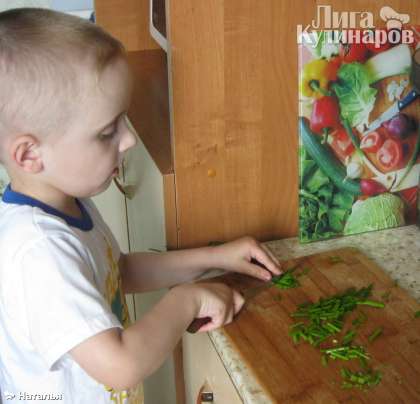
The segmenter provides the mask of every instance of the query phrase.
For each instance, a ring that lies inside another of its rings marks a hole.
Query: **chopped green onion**
[[[357,328],[365,322],[366,322],[367,318],[366,314],[364,312],[360,311],[359,316],[354,320],[353,320],[352,324]]]
[[[321,349],[321,352],[327,355],[332,359],[339,359],[346,360],[362,358],[369,360],[369,357],[362,346],[343,346],[339,347],[326,349]]]
[[[353,330],[349,330],[344,336],[342,342],[343,345],[347,345],[351,343],[356,335],[356,332]]]
[[[362,301],[358,301],[357,304],[360,305],[366,305],[371,307],[380,308],[384,308],[385,306],[386,305],[382,302],[380,302],[369,300],[364,300]]]
[[[362,389],[367,389],[378,385],[382,378],[382,373],[379,371],[374,371],[370,368],[361,371],[355,372],[345,368],[342,368],[340,373],[343,379],[342,388],[351,388],[356,387]]]
[[[355,329],[347,330],[342,339],[342,345],[337,347],[338,341],[336,335],[342,332],[344,325],[344,319],[346,315],[361,306],[368,306],[376,308],[386,307],[383,302],[369,300],[373,284],[358,290],[354,288],[348,289],[343,293],[327,298],[321,298],[316,302],[306,302],[299,305],[297,310],[290,316],[302,320],[291,325],[289,332],[295,344],[304,341],[314,346],[318,346],[330,338],[334,346],[320,350],[322,365],[327,366],[329,359],[349,361],[355,359],[360,362],[362,370],[354,373],[344,367],[341,371],[343,379],[342,388],[348,388],[357,387],[363,389],[377,385],[381,380],[382,376],[381,372],[372,370],[368,367],[369,355],[363,346],[357,345],[351,345],[357,334]],[[356,329],[368,319],[364,311],[359,311],[358,317],[353,320],[352,324]],[[380,326],[368,338],[370,343],[383,332]],[[420,317],[420,311],[415,313],[415,317]]]
[[[383,330],[383,328],[381,327],[379,327],[373,331],[368,337],[368,341],[371,343],[379,336],[382,334]]]
[[[291,270],[286,272],[280,277],[280,278],[272,282],[281,289],[284,289],[295,288],[301,285],[300,284],[296,277],[293,275]]]

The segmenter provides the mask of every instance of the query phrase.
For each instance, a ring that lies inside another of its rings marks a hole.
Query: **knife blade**
[[[271,280],[265,282],[261,285],[259,285],[255,287],[249,288],[241,292],[241,293],[245,300],[245,303],[249,302],[252,298],[259,294],[263,291],[275,285],[276,282],[284,276],[284,273],[272,277]]]
[[[378,128],[385,122],[389,120],[399,113],[403,109],[413,102],[420,94],[416,90],[412,90],[400,101],[396,102],[384,112],[376,119],[369,124],[367,129],[363,132],[362,137],[369,133]]]
[[[396,171],[390,172],[385,175],[378,177],[373,177],[374,180],[380,183],[386,187],[389,192],[398,192],[410,188],[417,186],[420,176],[420,163],[416,163],[407,175],[404,168]],[[405,176],[404,180],[400,184],[400,178]],[[395,187],[394,184],[399,184]]]

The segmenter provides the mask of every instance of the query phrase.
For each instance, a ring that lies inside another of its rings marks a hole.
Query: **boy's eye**
[[[112,131],[104,132],[98,135],[101,140],[107,140],[112,138],[117,133],[117,129],[115,128],[113,128]]]
[[[121,119],[123,119],[126,115],[127,114],[123,113],[117,117],[108,127],[103,130],[103,132],[99,134],[99,139],[104,141],[112,139],[118,133],[120,125]]]

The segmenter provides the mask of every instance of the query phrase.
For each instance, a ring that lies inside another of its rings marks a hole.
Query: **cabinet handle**
[[[114,178],[114,183],[119,191],[126,197],[129,199],[131,199],[134,197],[135,193],[135,187],[132,185],[124,185],[120,183],[117,179],[118,178]]]
[[[213,403],[214,401],[214,395],[210,387],[206,381],[201,388],[200,388],[197,399],[197,404],[208,403]]]

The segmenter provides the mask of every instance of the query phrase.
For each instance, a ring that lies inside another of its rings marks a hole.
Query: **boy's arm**
[[[78,345],[69,352],[75,361],[92,377],[99,382],[113,388],[120,390],[135,386],[155,371],[171,353],[187,327],[195,317],[209,317],[213,320],[200,330],[207,331],[228,323],[243,305],[244,300],[239,293],[221,284],[202,284],[200,285],[182,285],[173,288],[147,313],[139,320],[124,330],[114,328],[104,331],[89,338]]]
[[[122,279],[122,286],[125,293],[136,293],[168,287],[193,280],[201,276],[204,272],[210,268],[215,268],[217,264],[214,254],[214,247],[204,247],[185,250],[181,250],[159,253],[152,253],[142,252],[127,254],[121,254],[119,262],[119,267]]]
[[[124,292],[131,293],[147,291],[171,286],[196,279],[210,268],[218,268],[238,272],[264,280],[269,280],[271,277],[270,272],[276,275],[280,274],[279,261],[269,249],[251,237],[244,237],[237,240],[214,247],[206,247],[173,251],[162,253],[134,253],[121,256],[119,264]],[[251,262],[254,258],[266,267],[268,271]]]
[[[150,311],[140,320],[124,330],[113,328],[93,336],[72,349],[70,353],[74,360],[92,377],[101,383],[119,390],[125,389],[136,385],[139,381],[143,380],[157,369],[172,350],[193,317],[195,308],[191,302],[187,302],[188,296],[182,294],[178,288],[174,288]]]

